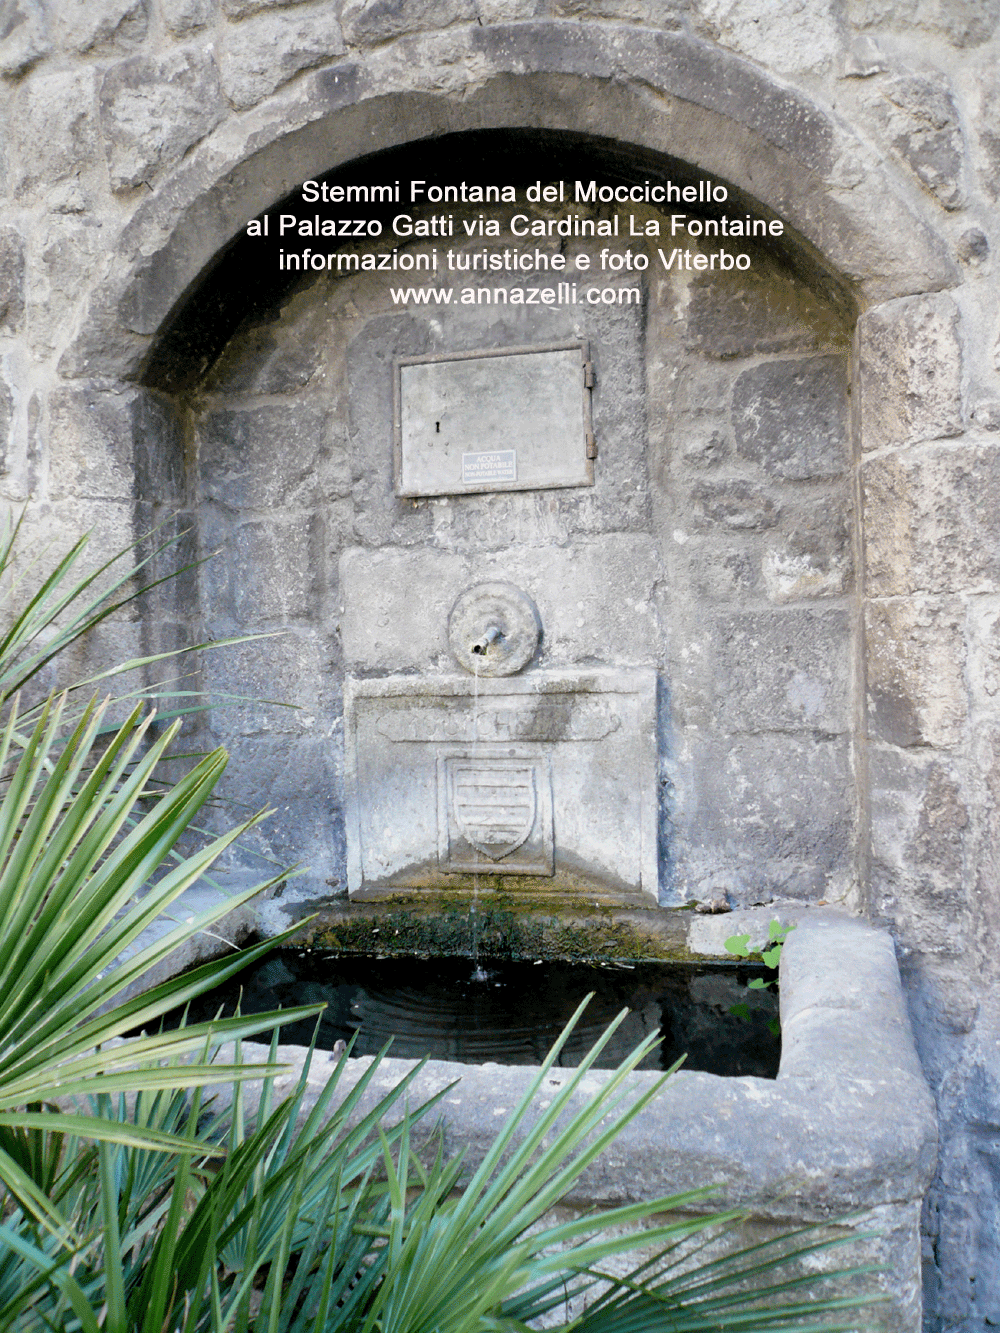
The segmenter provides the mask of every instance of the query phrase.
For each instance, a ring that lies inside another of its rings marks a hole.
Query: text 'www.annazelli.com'
[[[389,288],[392,301],[395,305],[568,305],[579,304],[602,305],[640,305],[642,301],[641,289],[621,286],[591,287],[564,282],[550,287],[438,287],[434,286],[395,288]]]

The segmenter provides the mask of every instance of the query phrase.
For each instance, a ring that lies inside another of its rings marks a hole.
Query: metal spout
[[[503,637],[501,629],[497,625],[493,625],[488,628],[480,639],[472,644],[471,650],[474,654],[481,655],[485,655],[490,645]]]

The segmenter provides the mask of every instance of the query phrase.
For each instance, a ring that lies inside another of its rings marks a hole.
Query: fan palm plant
[[[540,1098],[551,1069],[582,1010],[580,1006],[475,1172],[465,1171],[461,1157],[446,1161],[431,1132],[417,1153],[413,1130],[448,1089],[415,1108],[400,1105],[421,1065],[373,1105],[363,1101],[380,1064],[377,1058],[348,1092],[342,1086],[346,1052],[313,1107],[306,1109],[308,1059],[293,1095],[275,1107],[270,1077],[253,1123],[245,1123],[237,1088],[230,1111],[203,1112],[198,1097],[143,1095],[133,1107],[103,1102],[107,1120],[169,1129],[188,1138],[192,1153],[169,1158],[131,1145],[99,1144],[86,1170],[67,1171],[64,1192],[80,1242],[59,1248],[22,1212],[0,1227],[0,1326],[27,1333],[47,1328],[94,1333],[527,1333],[534,1320],[587,1333],[765,1333],[844,1333],[861,1328],[856,1313],[869,1299],[823,1291],[828,1278],[858,1278],[863,1268],[817,1275],[817,1258],[842,1239],[816,1228],[722,1253],[719,1245],[742,1219],[736,1211],[693,1217],[691,1207],[705,1207],[705,1190],[554,1220],[551,1214],[583,1172],[662,1087],[663,1079],[635,1098],[627,1079],[656,1039],[647,1039],[581,1104],[580,1087],[624,1015],[619,1016],[552,1100]],[[639,1246],[655,1253],[623,1277],[607,1271],[609,1262]],[[567,1323],[565,1302],[591,1303]]]
[[[143,947],[140,937],[263,813],[183,854],[177,846],[211,796],[226,766],[223,749],[204,755],[174,784],[157,781],[157,770],[179,730],[179,718],[162,730],[146,699],[119,725],[109,721],[109,702],[86,701],[89,690],[122,672],[146,668],[172,654],[128,660],[69,686],[59,697],[22,705],[20,694],[55,657],[159,581],[140,586],[142,571],[173,542],[162,542],[136,562],[132,546],[90,572],[82,572],[88,543],[84,536],[46,572],[41,557],[25,562],[17,549],[23,524],[9,520],[0,532],[0,834],[0,1184],[58,1233],[66,1223],[49,1193],[62,1159],[60,1134],[76,1134],[173,1150],[186,1146],[176,1136],[156,1126],[116,1123],[70,1110],[73,1099],[93,1091],[96,1078],[104,1092],[197,1085],[219,1077],[200,1056],[208,1031],[237,1037],[268,1027],[263,1015],[140,1038],[122,1049],[116,1040],[134,1028],[152,1028],[161,1015],[232,974],[269,945],[217,960],[136,996],[139,980],[175,950],[275,880],[225,899]],[[258,1074],[240,1065],[228,1071],[236,1079]]]

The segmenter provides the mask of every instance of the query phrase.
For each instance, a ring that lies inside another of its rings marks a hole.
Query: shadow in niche
[[[318,179],[330,185],[400,184],[400,203],[362,204],[363,216],[383,222],[378,248],[405,247],[406,239],[392,235],[390,219],[403,211],[418,217],[441,213],[445,205],[412,206],[406,197],[409,182],[492,185],[508,183],[518,187],[518,204],[524,204],[523,187],[538,182],[583,180],[615,185],[673,184],[680,187],[695,185],[704,174],[688,162],[615,140],[563,131],[532,129],[467,131],[421,141],[354,160]],[[270,236],[256,239],[239,232],[181,301],[150,353],[140,380],[147,386],[169,393],[183,393],[197,386],[235,332],[252,326],[317,277],[315,272],[286,272],[278,269],[278,252],[284,243],[275,232],[279,213],[306,218],[352,218],[358,215],[358,206],[302,202],[300,186],[266,211],[271,220]],[[788,230],[783,237],[755,238],[754,245],[853,323],[856,312],[853,298],[843,283],[825,267],[813,247]],[[728,189],[725,205],[664,204],[663,211],[682,208],[687,216],[751,214],[769,221],[778,216],[731,182],[717,181]],[[338,248],[337,238],[323,239],[324,251]],[[573,210],[572,198],[557,206],[562,213]]]

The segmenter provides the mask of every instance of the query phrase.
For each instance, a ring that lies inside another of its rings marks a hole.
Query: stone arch
[[[547,130],[617,147],[633,171],[644,162],[680,161],[727,183],[764,216],[780,216],[788,227],[785,255],[790,264],[854,314],[873,310],[875,334],[887,328],[889,371],[914,339],[927,335],[927,320],[911,304],[955,284],[958,275],[943,242],[921,219],[904,186],[888,176],[860,139],[815,101],[737,58],[679,34],[542,23],[465,33],[463,57],[449,64],[443,88],[437,35],[408,39],[371,54],[364,64],[332,66],[313,74],[242,119],[222,126],[138,208],[119,239],[120,266],[95,293],[59,368],[65,377],[99,378],[120,385],[141,381],[154,353],[220,257],[239,239],[248,219],[273,207],[302,182],[378,152],[475,130]],[[874,418],[874,434],[894,439],[911,427]],[[854,189],[861,163],[865,171],[864,193]]]
[[[409,38],[373,53],[364,64],[346,63],[321,70],[240,120],[222,125],[136,212],[121,234],[116,271],[92,295],[80,329],[59,363],[62,375],[136,379],[152,346],[220,253],[239,235],[247,220],[268,209],[302,181],[372,152],[454,132],[487,128],[549,128],[628,144],[636,153],[668,154],[734,186],[789,226],[789,253],[853,297],[860,309],[897,297],[941,289],[957,282],[957,271],[942,241],[926,226],[862,141],[818,103],[737,57],[681,34],[561,23],[531,23],[470,30],[461,38],[462,56],[456,60],[453,35],[445,74],[438,61],[440,34]],[[866,186],[860,194],[853,188],[863,166]]]

